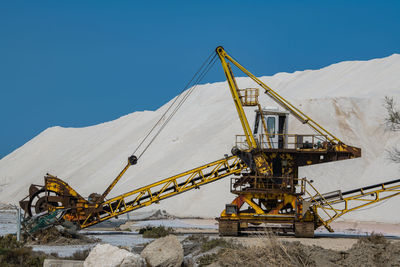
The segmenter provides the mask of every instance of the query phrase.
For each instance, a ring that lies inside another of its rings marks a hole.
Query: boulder
[[[91,251],[86,259],[84,263],[84,267],[95,267],[99,266],[110,267],[125,267],[130,266],[145,267],[146,263],[144,259],[139,255],[117,247],[113,246],[109,244],[97,244]]]
[[[183,259],[183,250],[182,246],[177,237],[173,235],[170,235],[165,237],[157,239],[151,243],[142,251],[141,255],[146,261],[149,266],[154,267],[178,267],[182,265]]]

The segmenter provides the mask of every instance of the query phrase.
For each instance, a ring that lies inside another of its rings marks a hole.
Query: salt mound
[[[400,143],[400,134],[384,130],[385,111],[382,98],[386,95],[393,96],[400,101],[400,55],[396,54],[385,58],[366,61],[353,61],[337,63],[319,70],[309,70],[292,73],[279,73],[271,77],[261,77],[262,80],[347,144],[362,147],[363,158],[300,168],[300,178],[305,176],[315,181],[314,185],[323,192],[339,189],[346,190],[362,186],[399,178],[399,166],[387,160],[385,150]],[[21,147],[0,160],[0,202],[16,203],[25,196],[31,183],[43,184],[43,176],[48,172],[62,178],[85,197],[94,192],[102,192],[125,165],[127,158],[167,107],[163,106],[155,111],[134,112],[115,120],[90,127],[78,128],[50,127]],[[226,82],[220,82],[199,86],[137,164],[130,168],[109,197],[123,193],[223,157],[234,145],[235,134],[243,134]],[[214,217],[219,215],[226,203],[231,202],[234,196],[229,192],[230,182],[228,178],[164,201],[157,208],[179,216],[197,216]],[[381,204],[377,209],[350,213],[344,217],[348,219],[390,222],[400,222],[400,214],[393,212],[400,203],[400,197]],[[289,133],[311,133],[308,129],[298,123],[291,116]],[[243,88],[255,86],[249,78],[238,78],[239,87]],[[259,101],[265,106],[277,106],[263,94]],[[250,108],[247,115],[251,121],[255,113]]]

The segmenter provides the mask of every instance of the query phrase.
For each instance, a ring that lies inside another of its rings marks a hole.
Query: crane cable
[[[145,136],[134,151],[131,156],[135,156],[134,155],[150,136],[160,122],[166,117],[167,113],[171,110],[173,106],[177,103],[177,104],[172,111],[164,121],[161,126],[154,135],[149,142],[144,148],[137,158],[138,159],[144,154],[157,137],[184,103],[187,99],[193,92],[214,64],[216,60],[216,53],[213,51],[207,58],[200,67],[190,80],[185,86],[178,96],[174,99],[167,109],[160,118],[153,126]],[[190,87],[189,91],[187,89]]]

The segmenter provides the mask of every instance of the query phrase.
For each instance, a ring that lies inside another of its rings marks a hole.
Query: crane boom
[[[344,192],[339,190],[324,194],[320,194],[315,187],[308,183],[311,187],[313,192],[306,189],[306,192],[309,197],[302,200],[312,203],[310,207],[320,220],[320,224],[324,225],[329,231],[334,232],[328,225],[333,221],[349,212],[357,210],[378,203],[396,196],[400,195],[400,179],[390,181],[355,189]]]
[[[216,51],[220,59],[230,90],[240,121],[241,122],[249,149],[250,150],[257,148],[257,144],[253,136],[251,128],[249,124],[242,105],[239,94],[239,89],[236,82],[231,68],[229,64],[226,60],[227,56],[226,52],[221,47],[217,47]]]
[[[338,138],[315,121],[268,86],[240,64],[232,57],[226,52],[222,46],[216,47],[216,51],[220,58],[226,75],[229,86],[234,97],[235,104],[237,105],[237,99],[239,99],[239,96],[233,92],[236,87],[237,90],[237,86],[228,61],[232,63],[261,87],[268,96],[278,104],[288,111],[299,120],[304,124],[308,124],[310,127],[321,135],[325,136],[335,147],[336,151],[340,151],[353,150],[347,146]],[[243,120],[242,125],[246,135],[247,141],[250,145],[254,146],[252,137],[248,136],[249,129],[248,122],[246,125],[246,120]],[[239,118],[245,117],[243,109],[238,108]]]
[[[108,200],[101,204],[101,211],[90,213],[81,223],[81,228],[85,228],[111,218],[158,202],[165,199],[193,189],[197,189],[201,186],[221,179],[234,174],[239,174],[246,166],[237,156],[230,156],[204,165],[171,177],[140,188]]]
[[[197,189],[201,186],[221,179],[228,176],[241,173],[247,166],[236,156],[228,156],[221,159],[159,181],[131,191],[99,203],[92,203],[82,197],[66,183],[57,177],[48,174],[45,178],[45,184],[43,188],[32,185],[30,191],[34,194],[27,200],[20,201],[20,204],[26,214],[30,213],[29,207],[38,192],[44,192],[46,195],[41,198],[53,204],[49,209],[53,212],[60,210],[69,210],[64,216],[66,220],[74,222],[78,224],[80,228],[85,228],[120,215],[152,204],[193,189]],[[50,197],[49,192],[56,194]]]

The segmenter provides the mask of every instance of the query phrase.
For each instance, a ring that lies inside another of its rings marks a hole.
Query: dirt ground
[[[358,239],[354,238],[305,238],[286,237],[282,237],[278,236],[277,239],[281,242],[285,242],[290,243],[295,242],[299,242],[304,245],[309,246],[317,246],[321,247],[325,249],[329,249],[337,251],[347,250],[351,248],[355,244],[357,243]],[[241,238],[233,237],[223,237],[246,247],[259,246],[263,246],[266,240],[262,237],[253,236],[255,237],[239,237]]]
[[[191,257],[201,266],[209,265],[218,266],[325,266],[400,266],[400,240],[388,240],[378,235],[371,235],[372,231],[390,236],[400,236],[400,224],[389,224],[370,222],[336,222],[331,225],[339,236],[333,237],[300,238],[276,236],[266,234],[244,237],[225,237],[220,240],[216,223],[213,219],[158,219],[147,221],[130,221],[126,222],[114,221],[102,226],[107,231],[124,230],[132,234],[119,236],[111,235],[112,240],[119,239],[114,245],[120,245],[134,247],[139,239],[143,242],[143,237],[133,232],[150,222],[154,225],[160,224],[174,228],[176,234],[180,234],[180,240],[184,239],[189,235],[199,236],[200,241],[182,242],[185,250],[185,257]],[[36,236],[28,238],[27,246],[47,246],[62,247],[86,244],[100,241],[75,233],[51,228],[43,231]],[[0,215],[0,229],[4,229],[4,233],[15,233],[14,224],[15,218],[4,211]],[[349,234],[364,235],[370,233],[368,238],[342,238],[341,233],[345,236]],[[205,251],[202,242],[206,239],[219,239],[215,241],[211,241],[206,245],[212,249]],[[102,236],[102,242],[111,242],[110,240]],[[318,229],[316,233],[324,233],[324,229]],[[94,231],[100,231],[96,227]]]
[[[272,235],[251,239],[247,238],[239,238],[231,239],[226,243],[222,242],[223,247],[218,250],[214,248],[211,253],[206,253],[196,258],[196,263],[202,266],[250,266],[400,266],[400,242],[390,241],[380,235],[373,235],[355,240],[352,240],[353,244],[349,243],[340,250],[338,246],[333,249],[328,249],[315,244],[311,241],[307,244],[296,239],[288,241],[280,239]],[[323,238],[324,243],[333,241],[339,245],[343,240],[338,240],[330,238]]]

